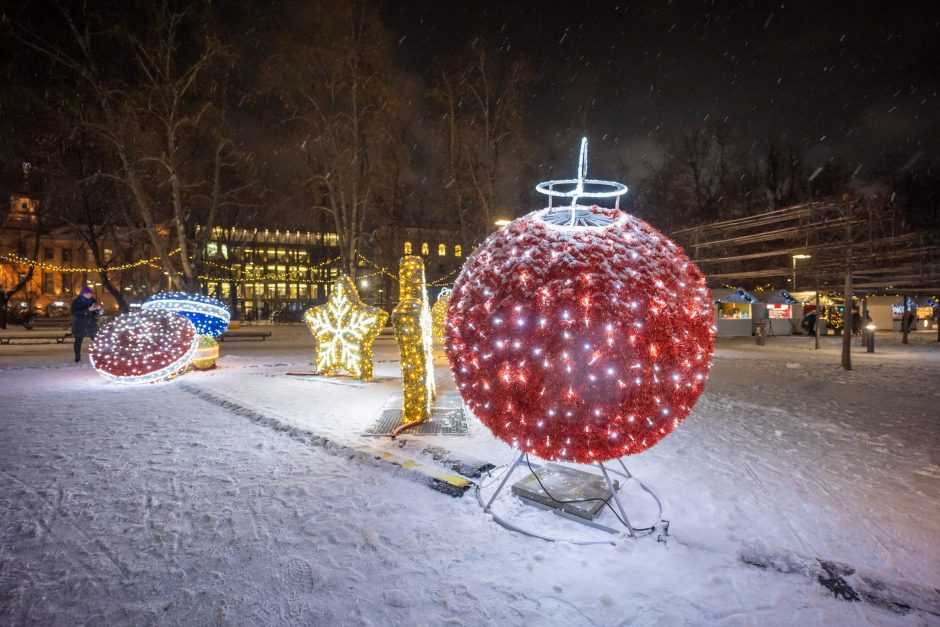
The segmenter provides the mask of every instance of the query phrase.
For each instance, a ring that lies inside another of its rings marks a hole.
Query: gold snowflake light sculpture
[[[430,417],[431,408],[435,395],[433,360],[433,344],[431,314],[426,291],[424,262],[421,257],[408,255],[401,258],[399,271],[400,299],[399,304],[392,313],[392,321],[400,349],[403,384],[403,399],[402,426],[394,432],[393,436],[403,429],[426,420]]]
[[[432,332],[434,340],[441,344],[445,344],[445,320],[452,292],[451,288],[443,288],[440,292],[437,300],[431,309],[432,327]]]
[[[343,275],[334,283],[332,292],[326,304],[308,309],[304,315],[304,320],[317,342],[316,368],[319,374],[334,375],[340,369],[364,381],[371,380],[373,375],[373,360],[372,345],[388,318],[387,312],[363,303],[353,282],[348,276]]]

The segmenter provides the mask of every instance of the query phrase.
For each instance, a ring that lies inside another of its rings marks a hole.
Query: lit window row
[[[439,243],[437,252],[438,256],[447,256],[447,244]],[[430,255],[430,248],[429,243],[425,242],[421,244],[421,255],[427,256]],[[412,242],[404,242],[404,255],[412,255],[413,251]],[[462,245],[455,245],[453,249],[453,256],[458,257],[462,256]]]

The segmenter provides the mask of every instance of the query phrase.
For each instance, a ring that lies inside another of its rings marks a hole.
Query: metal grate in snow
[[[414,435],[449,435],[462,436],[469,435],[468,423],[461,398],[456,394],[446,394],[437,398],[429,420],[413,427],[404,433]],[[401,425],[402,411],[401,405],[402,400],[400,395],[395,395],[380,412],[379,419],[365,431],[363,435],[374,436],[386,436],[391,434],[395,429]]]

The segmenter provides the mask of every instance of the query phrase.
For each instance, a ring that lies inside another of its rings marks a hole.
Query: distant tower
[[[5,221],[3,226],[7,228],[23,228],[34,227],[37,223],[38,200],[31,195],[29,176],[32,165],[26,161],[22,162],[23,180],[19,189],[10,195],[10,212]]]

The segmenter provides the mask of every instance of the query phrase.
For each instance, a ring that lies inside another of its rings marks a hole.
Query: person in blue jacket
[[[97,317],[103,312],[100,304],[93,298],[91,289],[86,286],[80,290],[79,294],[73,301],[71,305],[71,328],[74,339],[74,359],[76,363],[81,361],[81,348],[84,337],[88,337],[93,340],[97,333]]]

